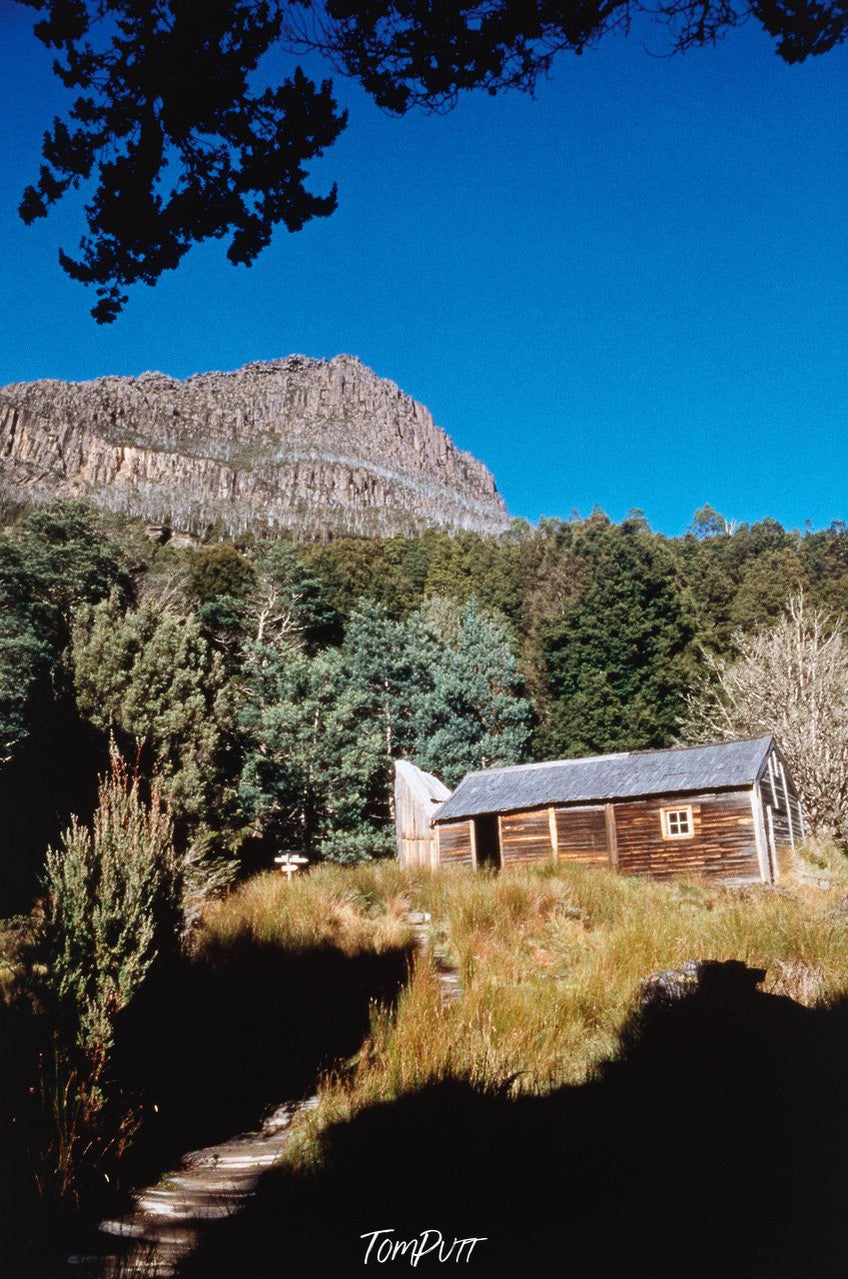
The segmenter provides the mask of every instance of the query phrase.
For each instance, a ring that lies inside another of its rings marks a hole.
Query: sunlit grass
[[[399,868],[386,864],[377,872],[368,865],[348,870],[328,866],[320,867],[289,882],[280,873],[261,874],[206,908],[197,942],[199,958],[210,958],[246,943],[259,943],[294,953],[330,945],[350,956],[366,952],[380,953],[409,943],[411,930],[404,917],[408,906],[408,892]]]
[[[32,916],[17,916],[0,920],[0,1002],[10,1004],[28,995],[28,969],[30,962],[28,952],[34,943],[39,923],[39,916],[35,911]]]
[[[487,1092],[540,1095],[562,1085],[583,1082],[617,1052],[623,1028],[639,1008],[640,983],[651,974],[700,959],[737,959],[767,971],[762,989],[812,1005],[825,1005],[848,992],[848,911],[842,907],[847,877],[838,852],[828,852],[828,880],[786,878],[776,886],[727,887],[696,880],[661,882],[622,877],[611,872],[551,865],[501,874],[401,872],[397,866],[369,866],[369,899],[385,910],[411,907],[431,914],[431,953],[449,960],[460,973],[461,993],[455,1002],[443,1003],[434,963],[420,959],[395,1009],[375,1008],[370,1035],[354,1062],[322,1080],[319,1109],[302,1119],[291,1150],[294,1160],[319,1158],[321,1131],[330,1123],[352,1117],[359,1109],[447,1079],[462,1079]],[[334,888],[359,872],[341,871],[330,876]]]

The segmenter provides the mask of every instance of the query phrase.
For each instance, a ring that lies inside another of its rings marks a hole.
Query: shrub
[[[87,1065],[92,1098],[96,1096],[112,1044],[114,1019],[135,995],[160,950],[173,944],[179,923],[180,871],[172,840],[172,823],[155,788],[148,805],[140,798],[138,776],[130,776],[124,760],[112,745],[110,774],[100,781],[97,807],[91,831],[72,818],[58,849],[48,850],[45,882],[48,898],[45,932],[48,960],[47,987]]]
[[[365,829],[350,831],[332,831],[319,842],[318,851],[323,860],[341,865],[354,865],[392,856],[395,851],[395,838],[393,829],[385,827],[381,829]]]

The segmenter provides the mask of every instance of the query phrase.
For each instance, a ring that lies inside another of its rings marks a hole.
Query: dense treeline
[[[286,850],[346,864],[392,852],[392,760],[407,757],[454,785],[468,768],[777,730],[817,830],[848,841],[848,646],[841,627],[848,608],[848,526],[793,534],[772,521],[734,528],[705,507],[682,539],[656,535],[637,511],[617,526],[603,514],[515,527],[501,540],[427,532],[416,538],[347,539],[312,545],[265,540],[197,545],[95,512],[80,502],[60,501],[22,515],[0,538],[0,834],[4,855],[0,913],[31,912],[0,923],[0,1129],[0,1189],[16,1220],[10,1247],[60,1246],[56,1222],[95,1217],[175,1140],[199,1069],[187,1034],[183,1066],[139,1053],[199,1008],[212,1026],[221,1008],[277,997],[267,949],[256,938],[228,964],[196,954],[199,909],[210,893]],[[338,1023],[339,1009],[327,1006],[327,1025]]]
[[[504,540],[427,532],[416,538],[346,539],[310,546],[262,540],[194,546],[150,539],[141,526],[106,519],[80,503],[60,501],[26,515],[0,539],[0,781],[7,853],[6,908],[23,906],[31,893],[47,846],[71,814],[90,812],[111,736],[147,779],[156,776],[173,815],[176,841],[209,873],[229,858],[264,865],[281,848],[346,862],[389,850],[391,760],[408,756],[453,784],[470,768],[539,758],[668,745],[676,740],[688,697],[713,659],[731,655],[740,636],[777,623],[794,593],[838,619],[848,608],[848,528],[840,522],[821,532],[788,532],[772,519],[734,528],[707,506],[681,539],[654,534],[638,511],[616,526],[602,513],[531,527],[519,521]]]

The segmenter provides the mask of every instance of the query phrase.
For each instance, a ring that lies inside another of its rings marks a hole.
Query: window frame
[[[671,806],[665,806],[660,809],[662,839],[676,841],[694,838],[695,834],[693,805],[678,804]],[[685,814],[687,829],[675,831],[670,830],[670,818],[674,815],[681,815]]]

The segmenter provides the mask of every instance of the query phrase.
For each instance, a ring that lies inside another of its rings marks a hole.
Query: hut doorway
[[[474,830],[476,854],[476,863],[478,868],[487,867],[500,868],[501,864],[498,818],[497,814],[486,814],[474,818]]]

